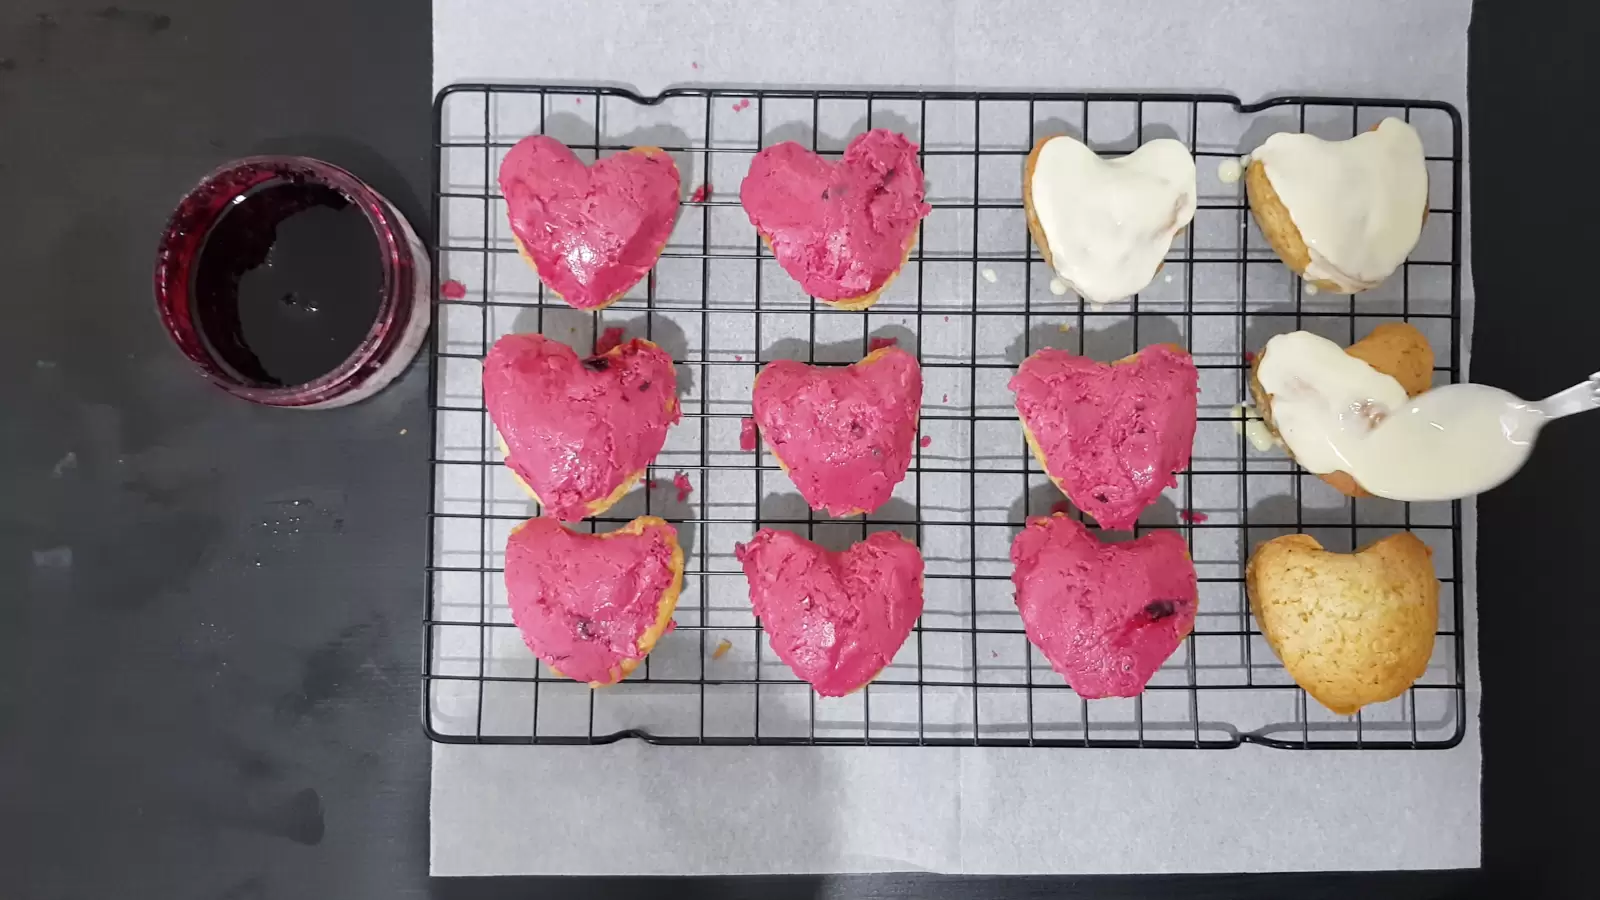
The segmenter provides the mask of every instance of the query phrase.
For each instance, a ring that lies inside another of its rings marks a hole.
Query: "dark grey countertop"
[[[305,152],[350,168],[398,203],[424,233],[429,165],[429,0],[279,0],[273,3],[150,0],[137,9],[92,2],[11,1],[0,14],[0,267],[7,287],[0,350],[0,788],[9,825],[0,846],[0,894],[33,898],[509,897],[576,891],[582,895],[953,896],[1451,896],[1498,881],[1525,895],[1570,895],[1588,862],[1575,821],[1596,803],[1582,672],[1600,619],[1586,565],[1586,518],[1600,500],[1600,483],[1578,476],[1600,448],[1600,417],[1564,422],[1547,437],[1537,468],[1479,502],[1486,872],[1126,879],[943,879],[916,875],[827,879],[598,880],[581,887],[560,879],[429,881],[427,874],[428,745],[417,720],[426,471],[426,374],[420,366],[376,399],[341,411],[302,414],[251,407],[210,388],[165,341],[149,296],[154,243],[171,204],[214,164],[253,152]],[[1471,134],[1474,269],[1478,307],[1473,376],[1531,396],[1564,386],[1593,367],[1600,308],[1587,294],[1586,256],[1596,245],[1596,184],[1534,167],[1551,141],[1582,136],[1596,29],[1585,13],[1502,6],[1479,9],[1472,33]]]

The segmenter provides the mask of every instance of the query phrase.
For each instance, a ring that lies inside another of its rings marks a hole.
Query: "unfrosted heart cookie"
[[[1407,531],[1380,539],[1352,554],[1324,550],[1316,539],[1304,534],[1285,535],[1263,543],[1253,552],[1245,572],[1251,610],[1266,639],[1297,684],[1334,713],[1350,716],[1363,706],[1397,698],[1425,672],[1433,651],[1438,621],[1439,584],[1427,545]]]
[[[740,188],[741,202],[755,228],[771,248],[777,261],[809,294],[841,308],[860,309],[871,305],[910,255],[920,222],[932,209],[924,200],[924,176],[917,159],[918,147],[901,134],[875,128],[850,141],[840,162],[831,162],[793,142],[782,142],[757,153]]]
[[[1046,261],[1066,284],[1092,303],[1103,304],[1126,298],[1146,288],[1162,264],[1175,236],[1191,223],[1197,205],[1196,172],[1192,156],[1181,142],[1165,138],[1148,141],[1131,154],[1106,160],[1072,137],[1056,136],[1038,141],[1025,162],[1023,199],[1030,233]]]
[[[619,500],[639,479],[664,444],[668,428],[681,419],[674,366],[670,357],[653,343],[640,339],[630,340],[601,355],[580,359],[569,346],[536,334],[513,334],[497,339],[484,360],[483,394],[485,406],[500,436],[507,466],[550,515],[567,522],[602,513]]]
[[[1009,382],[1031,451],[1054,483],[1080,508],[1092,515],[1103,528],[1131,528],[1142,510],[1157,498],[1164,488],[1176,485],[1175,473],[1188,466],[1197,422],[1198,374],[1190,355],[1166,344],[1151,346],[1114,363],[1104,364],[1057,349],[1043,348],[1026,359]]]
[[[619,153],[587,166],[559,141],[541,134],[522,139],[510,150],[499,168],[499,184],[506,201],[510,226],[520,251],[550,289],[572,306],[586,310],[599,310],[620,298],[654,266],[669,237],[677,213],[680,193],[680,175],[670,155],[658,148],[642,147]]]
[[[1136,696],[1193,628],[1198,599],[1197,578],[1183,538],[1171,531],[1155,531],[1126,543],[1101,543],[1084,525],[1062,514],[1032,519],[1013,542],[1011,553],[1016,602],[1028,637],[1077,693],[1086,698]]]
[[[842,553],[831,552],[790,532],[762,528],[749,543],[736,545],[736,554],[748,579],[752,606],[778,657],[822,696],[843,696],[866,684],[888,665],[909,635],[923,608],[923,562],[917,547],[893,532],[877,532]]]
[[[674,528],[660,518],[645,515],[607,534],[574,533],[550,518],[533,518],[515,527],[507,542],[504,575],[512,617],[529,649],[559,675],[600,687],[625,679],[670,628],[681,587],[684,558]]]
[[[754,416],[759,432],[810,507],[839,517],[874,511],[887,500],[908,469],[917,433],[922,387],[920,366],[912,355],[893,346],[877,349],[855,364],[841,367],[818,367],[784,359],[770,363],[757,376],[753,391]]]

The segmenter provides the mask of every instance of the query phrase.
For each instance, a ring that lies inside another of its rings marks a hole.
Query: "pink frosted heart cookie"
[[[1175,473],[1188,466],[1197,422],[1198,374],[1191,356],[1170,344],[1153,345],[1114,363],[1104,364],[1057,349],[1040,349],[1025,360],[1009,383],[1031,452],[1055,484],[1080,508],[1092,515],[1103,528],[1131,528],[1139,515],[1165,488],[1177,485]]]
[[[777,261],[810,295],[844,309],[861,309],[872,305],[912,252],[920,220],[932,210],[924,200],[924,177],[917,158],[918,146],[896,132],[874,128],[851,141],[839,162],[831,162],[793,142],[783,142],[758,152],[740,188],[741,202],[755,228],[771,248]]]
[[[1084,525],[1061,514],[1031,519],[1013,543],[1011,553],[1016,602],[1028,637],[1076,692],[1087,699],[1136,696],[1193,628],[1198,598],[1196,574],[1183,538],[1171,531],[1155,531],[1128,543],[1102,544]]]
[[[576,309],[598,310],[618,300],[654,266],[673,228],[680,196],[680,176],[670,155],[655,147],[638,147],[600,160],[588,167],[562,143],[548,136],[536,135],[522,139],[508,152],[499,169],[499,183],[506,200],[510,227],[521,252],[548,287]]]
[[[668,428],[681,419],[674,366],[670,357],[652,342],[632,339],[601,355],[580,359],[569,346],[536,334],[512,334],[498,339],[484,360],[484,403],[500,437],[507,466],[550,515],[567,522],[602,513],[619,500],[639,479],[664,444]]]
[[[842,553],[831,552],[790,532],[762,528],[749,543],[735,546],[749,584],[752,606],[778,657],[822,696],[843,696],[866,684],[888,665],[909,635],[923,608],[923,562],[917,547],[894,532],[877,532]]]
[[[601,687],[625,679],[669,629],[681,588],[684,557],[673,526],[658,518],[646,515],[609,534],[574,533],[548,517],[531,519],[515,527],[508,540],[504,575],[513,619],[529,649],[559,675]]]
[[[754,417],[761,435],[810,507],[840,517],[873,511],[883,504],[906,474],[917,433],[922,387],[920,366],[912,355],[895,347],[885,347],[848,366],[819,367],[788,360],[772,361],[757,375],[753,392]]]

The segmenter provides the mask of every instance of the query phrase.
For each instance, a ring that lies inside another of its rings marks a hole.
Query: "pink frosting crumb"
[[[697,187],[692,193],[689,198],[690,202],[698,203],[702,203],[706,201],[712,190],[712,185],[709,183],[704,183]]]
[[[932,437],[924,435],[919,442],[920,446],[925,449],[931,446],[933,442]]]
[[[741,425],[739,442],[741,450],[748,451],[755,451],[758,446],[758,433],[755,419],[748,417],[741,419]]]
[[[1187,509],[1179,510],[1179,515],[1181,520],[1186,523],[1199,524],[1206,522],[1209,518],[1208,514],[1202,511]]]
[[[673,479],[673,484],[677,491],[677,498],[679,502],[685,502],[693,491],[693,486],[685,472],[680,472],[676,473]]]
[[[621,344],[624,337],[624,329],[620,327],[610,327],[605,329],[597,339],[594,346],[594,355],[600,355],[608,352]]]
[[[443,282],[440,286],[440,296],[447,300],[460,300],[465,298],[467,292],[464,283],[454,279]]]

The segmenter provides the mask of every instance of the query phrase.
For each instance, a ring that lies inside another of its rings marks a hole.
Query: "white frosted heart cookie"
[[[1348,294],[1370,289],[1389,277],[1411,252],[1419,240],[1428,202],[1428,178],[1422,142],[1413,127],[1396,118],[1386,118],[1373,129],[1344,141],[1328,141],[1310,134],[1275,133],[1253,152],[1245,179],[1250,206],[1260,228],[1279,257],[1292,270],[1325,291]]]
[[[1181,142],[1165,138],[1148,141],[1131,154],[1106,160],[1072,137],[1058,136],[1039,140],[1026,160],[1023,195],[1030,233],[1046,261],[1063,281],[1091,303],[1105,304],[1134,295],[1150,283],[1170,248],[1173,238],[1191,222],[1196,206],[1196,179],[1193,158]]]

